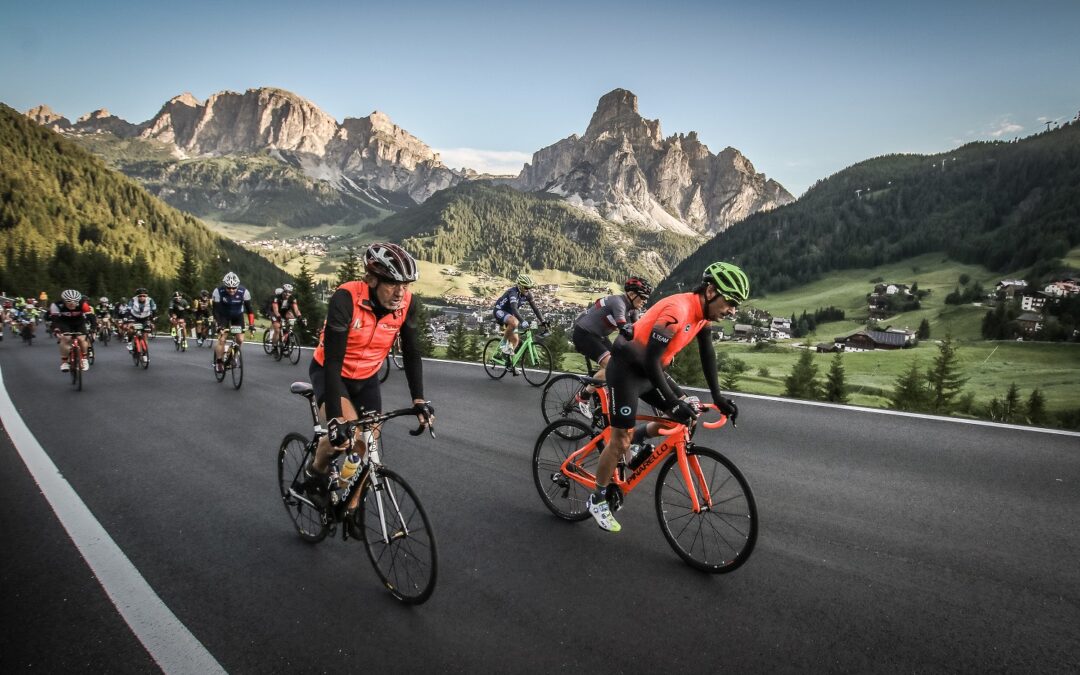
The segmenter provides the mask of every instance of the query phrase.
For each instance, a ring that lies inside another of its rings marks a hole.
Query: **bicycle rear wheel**
[[[396,338],[392,346],[391,355],[392,360],[395,367],[400,370],[404,368],[404,363],[400,343],[400,338]]]
[[[580,521],[589,518],[586,502],[590,493],[589,489],[563,473],[561,467],[566,458],[591,441],[593,436],[588,425],[577,419],[554,420],[541,432],[535,444],[533,456],[533,474],[535,485],[545,505],[558,517],[571,521]],[[594,475],[599,461],[599,451],[590,453],[576,465]]]
[[[239,389],[241,387],[243,379],[243,362],[241,349],[234,345],[232,354],[231,375],[233,385],[235,389]]]
[[[557,420],[568,419],[580,420],[587,423],[591,422],[591,418],[586,418],[581,412],[576,403],[576,396],[584,387],[574,374],[560,374],[550,379],[545,386],[542,394],[541,403],[542,414],[546,423],[550,423]]]
[[[298,339],[295,333],[290,332],[286,344],[286,353],[288,356],[290,362],[294,365],[298,364],[301,356],[301,351]]]
[[[262,339],[262,343],[264,351],[267,355],[272,355],[273,351],[273,347],[272,338],[273,334],[271,329],[267,328],[264,332]]]
[[[496,379],[502,378],[507,373],[506,355],[502,354],[499,349],[501,339],[496,337],[489,340],[485,345],[483,353],[483,361],[484,369],[491,378]]]
[[[679,468],[677,455],[673,454],[661,467],[656,484],[655,503],[661,529],[669,544],[682,559],[696,569],[712,573],[725,573],[733,571],[745,563],[755,546],[758,527],[756,505],[750,486],[736,466],[719,452],[699,446],[687,447],[693,485],[688,487]],[[696,514],[693,510],[689,490],[695,490],[702,510]],[[706,487],[711,498],[711,507],[705,504],[702,487]],[[701,472],[695,471],[695,460]]]
[[[388,379],[390,372],[390,360],[389,356],[384,359],[380,366],[378,373],[378,380],[380,383],[384,382]]]
[[[438,559],[435,538],[425,511],[408,483],[396,473],[384,467],[376,467],[376,476],[368,476],[364,485],[360,505],[354,517],[360,528],[367,553],[380,579],[395,598],[410,604],[424,603],[433,592],[437,576]],[[375,486],[372,479],[377,477],[379,485]]]
[[[306,541],[313,543],[321,542],[328,534],[328,526],[319,510],[297,499],[289,493],[291,488],[298,489],[302,481],[303,468],[310,454],[308,447],[309,441],[302,435],[296,432],[287,434],[279,446],[277,462],[279,489],[283,503],[299,535]]]

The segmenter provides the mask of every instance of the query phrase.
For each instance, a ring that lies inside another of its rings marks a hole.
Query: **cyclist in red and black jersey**
[[[91,331],[96,330],[96,317],[93,309],[80,292],[74,289],[64,290],[61,296],[61,302],[50,305],[48,311],[48,319],[51,323],[51,329],[60,333],[60,343],[61,371],[69,371],[68,359],[72,343],[72,338],[64,333],[78,333],[78,339],[83,355],[79,368],[84,371],[89,370],[89,362],[85,355],[88,353],[88,343],[85,335],[88,324]]]
[[[381,412],[382,406],[378,371],[400,332],[405,372],[413,404],[420,421],[425,424],[433,419],[434,410],[424,398],[421,354],[417,339],[424,328],[419,319],[419,305],[408,288],[418,277],[415,260],[399,246],[389,243],[377,243],[370,246],[365,255],[366,274],[363,280],[347,282],[339,287],[330,300],[323,331],[309,370],[311,381],[321,415],[327,422],[328,433],[320,442],[313,464],[306,467],[305,491],[325,493],[330,460],[337,450],[349,444],[353,430],[351,424],[364,412]]]
[[[611,401],[611,442],[602,452],[597,469],[597,488],[588,501],[589,512],[603,530],[617,532],[622,528],[612,516],[607,499],[607,488],[619,459],[633,443],[642,444],[646,438],[658,435],[659,426],[656,422],[634,428],[638,398],[664,411],[674,420],[685,423],[695,418],[700,412],[694,400],[686,395],[665,372],[676,354],[696,338],[699,348],[704,375],[715,405],[733,420],[739,412],[734,402],[723,397],[719,388],[715,355],[708,326],[709,322],[734,315],[737,307],[749,297],[749,281],[741,269],[728,263],[716,262],[704,271],[701,285],[695,291],[670,296],[658,302],[635,323],[632,340],[618,338],[606,372]]]

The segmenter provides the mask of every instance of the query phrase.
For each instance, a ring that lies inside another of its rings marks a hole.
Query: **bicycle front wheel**
[[[498,349],[502,339],[496,337],[489,340],[485,345],[483,353],[483,364],[486,372],[492,379],[500,379],[506,374],[507,370],[506,361],[507,357]]]
[[[273,353],[272,330],[268,328],[264,332],[262,339],[262,343],[264,351],[267,355],[271,355]]]
[[[535,485],[545,505],[557,516],[568,521],[580,521],[589,518],[586,502],[590,493],[589,489],[565,474],[561,468],[567,458],[592,440],[592,434],[588,425],[577,419],[554,420],[540,434],[535,444],[532,464]],[[595,476],[599,460],[599,452],[593,451],[575,465]]]
[[[391,352],[392,361],[395,367],[400,370],[404,368],[404,363],[400,346],[400,340],[398,337],[393,344]]]
[[[328,527],[319,511],[315,508],[297,499],[290,493],[290,489],[298,490],[303,479],[302,472],[310,453],[308,449],[308,439],[296,432],[287,434],[279,446],[277,462],[279,488],[282,500],[297,531],[301,538],[311,543],[318,543],[328,535]]]
[[[141,365],[144,370],[148,368],[149,362],[149,356],[148,345],[144,338],[143,342],[142,349],[140,357]]]
[[[290,362],[294,365],[298,364],[301,356],[301,351],[298,339],[295,333],[290,332],[288,338],[286,345],[286,352]]]
[[[522,372],[526,380],[533,386],[539,387],[544,385],[550,377],[552,372],[552,357],[547,347],[541,344],[533,344],[522,357]]]
[[[232,355],[231,376],[233,385],[235,389],[240,389],[243,379],[243,364],[242,353],[240,349],[234,346]]]
[[[410,604],[424,603],[433,592],[437,575],[437,552],[435,538],[427,515],[411,487],[396,473],[384,467],[377,467],[375,476],[368,477],[363,488],[360,505],[355,515],[369,557],[380,579],[395,598]]]
[[[699,446],[687,447],[687,457],[690,467],[692,485],[687,485],[674,453],[660,468],[655,491],[656,509],[661,529],[669,544],[682,559],[696,569],[712,573],[725,573],[733,571],[745,563],[756,543],[758,524],[755,501],[749,484],[736,466],[719,452]],[[691,490],[696,493],[701,510],[695,514],[691,500]]]

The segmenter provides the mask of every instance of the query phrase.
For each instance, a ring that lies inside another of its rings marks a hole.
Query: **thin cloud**
[[[989,137],[998,138],[1010,135],[1015,135],[1024,130],[1023,126],[1015,123],[1007,119],[1005,119],[992,126],[988,133]]]
[[[465,168],[472,169],[480,173],[486,173],[500,175],[515,175],[519,174],[524,164],[530,161],[533,156],[529,153],[514,151],[503,151],[468,148],[435,149],[444,165],[454,168]]]

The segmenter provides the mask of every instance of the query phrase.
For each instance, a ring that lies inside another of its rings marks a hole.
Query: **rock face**
[[[739,151],[730,147],[714,156],[694,132],[664,138],[658,120],[646,120],[638,112],[638,99],[631,91],[616,89],[602,97],[583,137],[573,135],[538,151],[511,185],[525,191],[546,191],[561,195],[570,203],[615,222],[632,222],[685,234],[716,233],[759,210],[768,210],[795,200],[781,185],[759,173]]]
[[[55,112],[46,105],[40,105],[27,111],[26,116],[35,123],[57,130],[65,130],[71,128],[71,121]]]

